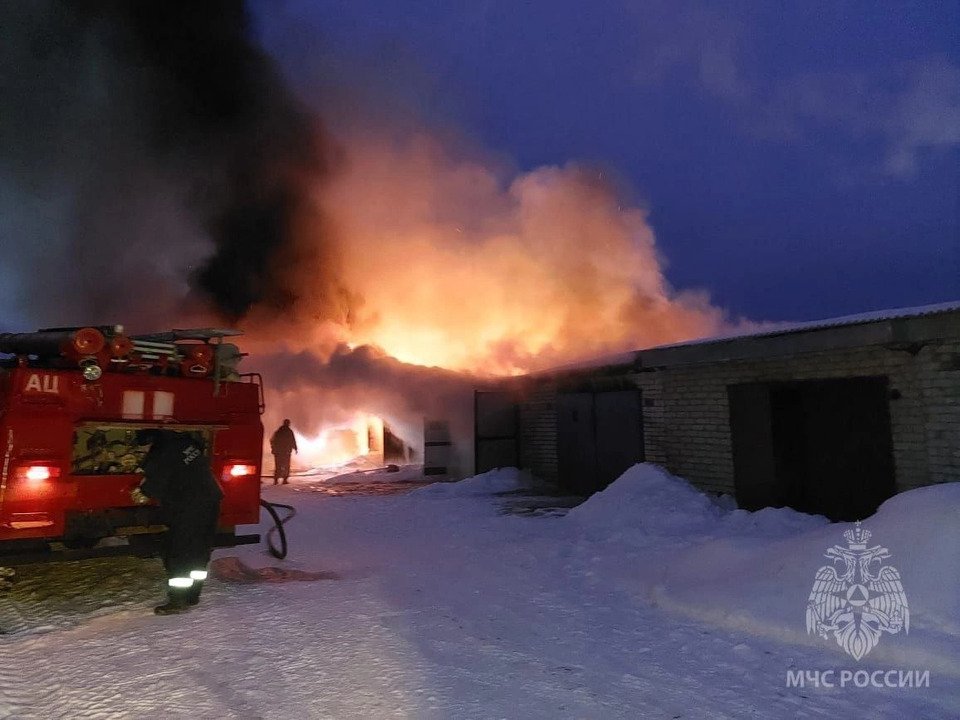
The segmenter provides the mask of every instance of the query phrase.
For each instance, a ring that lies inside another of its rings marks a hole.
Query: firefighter
[[[215,539],[222,492],[214,477],[202,439],[190,433],[167,430],[138,431],[137,444],[151,446],[142,463],[144,479],[132,493],[133,499],[140,504],[154,498],[159,503],[164,524],[168,527],[163,539],[161,553],[168,580],[168,602],[153,609],[156,614],[165,615],[184,612],[198,603]]]
[[[282,425],[275,431],[270,440],[271,450],[275,461],[274,486],[282,479],[282,484],[287,484],[290,473],[290,460],[291,452],[298,452],[297,443],[294,433],[290,427],[290,419],[284,419]]]

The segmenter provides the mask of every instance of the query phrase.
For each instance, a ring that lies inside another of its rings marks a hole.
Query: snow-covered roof
[[[960,301],[873,311],[827,319],[799,322],[765,323],[762,328],[652,347],[640,350],[599,357],[531,374],[531,378],[548,378],[604,368],[650,368],[693,363],[776,356],[848,347],[890,344],[908,345],[928,338],[931,328],[894,328],[892,324],[957,313],[955,326],[949,320],[950,334],[960,337]]]
[[[757,331],[718,337],[704,338],[646,349],[639,353],[640,364],[647,368],[699,363],[789,356],[807,352],[820,352],[854,347],[885,346],[903,349],[916,348],[937,337],[960,337],[960,301],[933,305],[875,311],[816,321],[778,324]]]
[[[652,347],[648,350],[655,350],[728,341],[744,338],[760,338],[815,330],[876,322],[889,320],[911,318],[960,311],[960,301],[911,307],[880,310],[813,321],[773,323],[766,324],[766,329],[756,331],[738,332],[727,335],[720,335]]]

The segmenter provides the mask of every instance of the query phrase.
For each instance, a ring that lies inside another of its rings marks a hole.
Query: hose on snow
[[[296,515],[296,509],[290,505],[278,503],[272,503],[262,499],[261,498],[260,505],[265,508],[272,518],[274,522],[274,526],[269,529],[266,538],[268,549],[271,555],[278,559],[283,559],[287,556],[288,547],[286,535],[283,525]],[[279,537],[280,544],[279,548],[274,545],[273,538],[275,534]],[[288,511],[282,519],[277,511],[277,508]]]

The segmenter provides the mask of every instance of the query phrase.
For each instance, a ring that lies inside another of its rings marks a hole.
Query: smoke
[[[304,291],[302,327],[303,348],[319,348],[333,341],[377,346],[405,362],[490,374],[513,374],[562,364],[593,355],[616,352],[720,332],[725,326],[724,314],[702,294],[672,291],[664,276],[663,265],[644,209],[631,204],[604,171],[580,166],[544,167],[519,175],[503,164],[473,152],[468,155],[449,139],[425,132],[399,139],[388,134],[357,133],[340,137],[345,161],[319,194],[341,262],[338,278],[350,292],[348,321],[339,325],[319,324],[313,318],[325,316],[320,307],[314,313]]]
[[[281,278],[285,263],[311,267],[318,283],[327,281],[322,222],[305,190],[327,172],[333,154],[318,121],[301,110],[264,54],[250,42],[244,5],[238,0],[147,0],[135,3],[113,0],[83,2],[15,0],[2,4],[0,62],[17,72],[4,72],[0,84],[0,185],[3,189],[2,251],[18,278],[44,277],[48,291],[24,293],[18,313],[42,323],[95,323],[117,321],[117,313],[143,321],[169,323],[169,317],[199,317],[212,314],[236,320],[257,304],[285,311],[297,302]],[[291,242],[303,226],[310,225],[311,241]]]
[[[286,316],[284,331],[257,309],[250,318],[255,361],[270,378],[271,423],[290,416],[306,435],[331,427],[351,427],[358,408],[385,419],[414,447],[421,440],[423,419],[447,419],[462,456],[471,454],[472,391],[481,376],[514,374],[558,366],[584,358],[723,332],[730,324],[703,294],[673,291],[667,282],[645,209],[628,204],[619,188],[601,171],[572,164],[516,174],[509,166],[431,133],[399,138],[389,133],[356,132],[339,137],[345,162],[318,193],[342,262],[339,279],[353,294],[345,322],[334,322],[320,310],[311,314],[308,281],[301,292],[303,316]],[[272,354],[280,337],[286,353]]]
[[[404,119],[401,128],[383,124],[383,118],[353,124],[332,141],[319,118],[296,102],[267,56],[251,41],[247,18],[240,0],[89,0],[13,0],[0,5],[1,67],[19,69],[0,78],[0,246],[4,259],[0,297],[10,326],[124,323],[136,330],[236,322],[248,335],[247,346],[266,378],[271,422],[288,415],[306,433],[347,424],[361,411],[387,419],[409,443],[419,439],[423,418],[455,417],[457,436],[465,436],[474,377],[522,373],[596,355],[716,333],[728,326],[723,313],[704,294],[674,291],[668,284],[647,215],[603,170],[573,164],[523,173],[456,137]]]
[[[446,418],[452,407],[471,407],[476,378],[440,368],[406,364],[373,347],[363,346],[353,349],[340,345],[325,361],[310,352],[288,352],[258,357],[256,362],[271,370],[273,409],[267,421],[277,421],[294,411],[301,431],[312,434],[322,428],[349,425],[359,409],[386,420],[405,438],[415,440],[422,434],[422,418]]]

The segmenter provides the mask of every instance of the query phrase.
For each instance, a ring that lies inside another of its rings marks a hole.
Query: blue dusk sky
[[[960,2],[801,1],[689,2],[626,0],[472,0],[353,0],[345,1],[289,0],[253,4],[258,36],[302,97],[321,111],[339,87],[353,86],[379,106],[418,116],[420,121],[453,127],[490,152],[512,158],[519,171],[575,161],[609,169],[648,210],[673,286],[704,289],[732,314],[772,320],[822,318],[873,309],[960,300]]]

